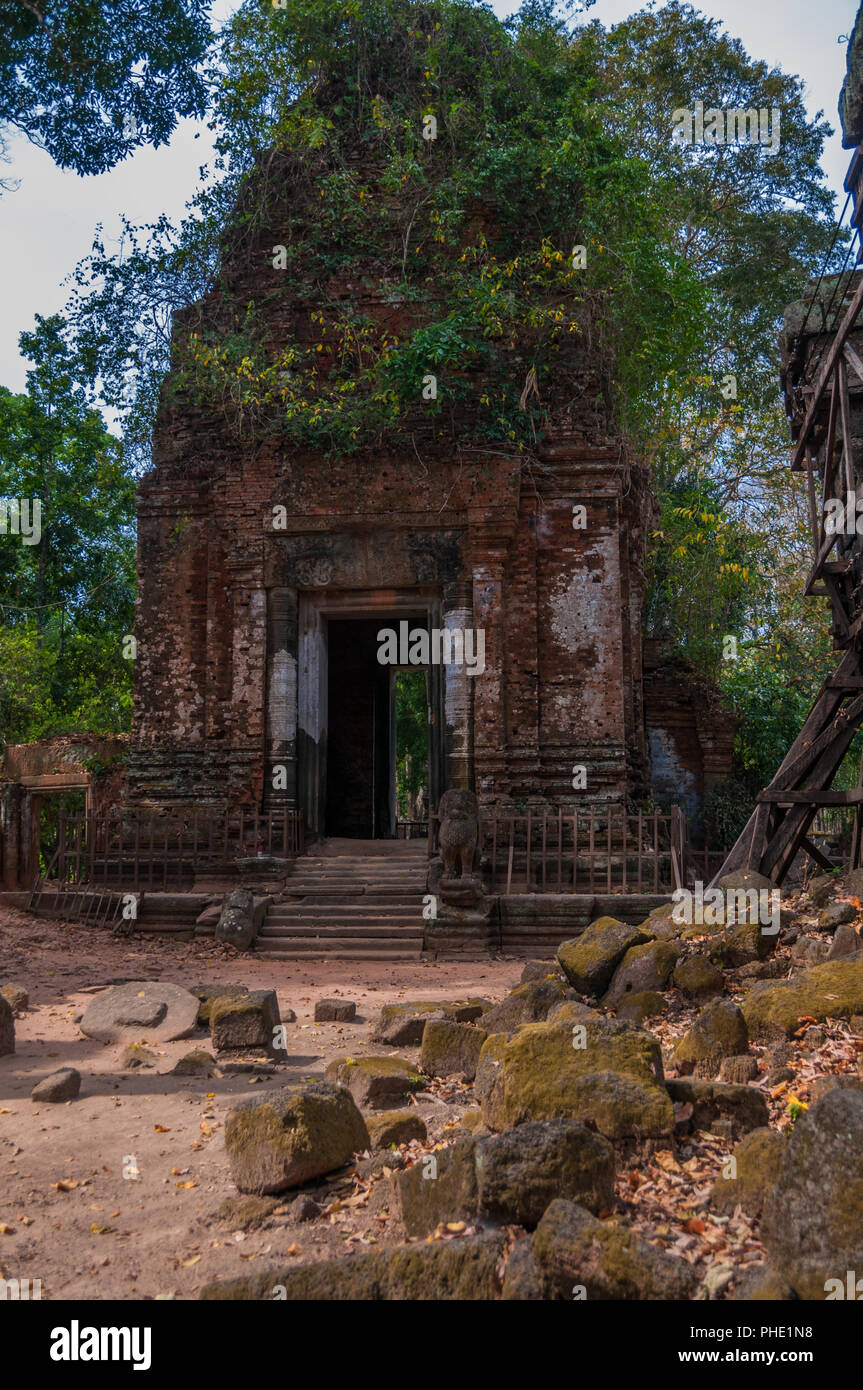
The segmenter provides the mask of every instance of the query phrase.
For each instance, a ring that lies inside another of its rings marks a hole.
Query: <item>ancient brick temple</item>
[[[433,806],[448,787],[473,787],[485,806],[585,804],[636,796],[648,785],[641,638],[645,546],[651,507],[645,469],[629,457],[608,419],[596,365],[583,359],[579,389],[550,418],[528,468],[507,450],[464,450],[448,441],[368,449],[335,458],[289,446],[274,428],[241,443],[218,410],[194,405],[180,391],[162,406],[152,469],[140,484],[138,649],[128,797],[138,805],[299,805],[311,833],[387,837],[394,831],[393,666],[379,664],[377,633],[400,625],[485,634],[484,669],[473,674],[459,664],[428,664],[430,798]],[[308,333],[310,305],[274,292],[268,252],[278,234],[267,228],[252,249],[225,261],[222,288],[239,303],[262,303],[271,336]],[[364,312],[379,317],[395,313],[388,297],[367,280],[361,296]],[[175,336],[223,311],[207,300],[178,318]],[[325,287],[330,299],[358,290],[343,276]],[[530,355],[512,361],[520,384],[530,366]]]

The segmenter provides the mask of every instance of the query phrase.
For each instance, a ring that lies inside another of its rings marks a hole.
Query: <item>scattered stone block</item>
[[[583,1206],[564,1199],[556,1199],[548,1206],[532,1238],[532,1249],[544,1299],[572,1302],[574,1286],[582,1286],[589,1306],[593,1300],[682,1301],[692,1297],[698,1282],[697,1274],[685,1261],[662,1252],[632,1231],[608,1221],[600,1221]]]
[[[646,943],[650,938],[645,930],[625,924],[605,915],[591,923],[579,937],[562,943],[558,950],[557,957],[564,974],[571,986],[582,994],[598,997],[605,992],[619,963],[631,947]]]
[[[351,1001],[336,999],[321,999],[316,1002],[314,1010],[314,1022],[349,1022],[354,1021],[356,1014],[356,1003]]]
[[[277,997],[275,990],[256,990],[236,999],[218,999],[213,1002],[210,1015],[213,1045],[217,1051],[256,1048],[273,1049],[274,1031],[279,1025],[279,1014]]]
[[[426,1081],[409,1062],[400,1057],[367,1056],[360,1058],[340,1058],[333,1061],[326,1067],[325,1080],[346,1087],[360,1108],[385,1110],[406,1104],[412,1093],[425,1087]]]
[[[687,1078],[682,1078],[666,1082],[669,1096],[675,1104],[676,1127],[678,1131],[695,1129],[715,1131],[716,1122],[728,1119],[731,1123],[731,1137],[738,1137],[754,1129],[767,1126],[770,1120],[764,1093],[758,1087]]]
[[[80,1093],[81,1081],[81,1074],[75,1068],[61,1068],[45,1077],[34,1086],[31,1092],[31,1099],[38,1103],[62,1103],[76,1099]]]
[[[181,1076],[205,1077],[210,1075],[216,1064],[215,1058],[206,1049],[194,1049],[180,1058],[171,1071],[170,1075]]]
[[[694,1072],[701,1076],[715,1076],[724,1057],[741,1055],[748,1050],[749,1042],[745,1019],[739,1008],[730,1000],[718,999],[707,1005],[700,1012],[693,1026],[678,1043],[673,1055],[673,1064],[682,1076]]]
[[[430,1020],[425,1025],[421,1047],[420,1068],[425,1074],[434,1077],[444,1077],[455,1076],[466,1082],[474,1081],[481,1048],[488,1035],[485,1030],[474,1025],[456,1023],[443,1020]]]
[[[367,1125],[347,1089],[323,1081],[287,1086],[263,1099],[251,1098],[239,1104],[228,1116],[225,1127],[225,1142],[233,1180],[241,1192],[259,1195],[282,1192],[342,1167],[354,1154],[369,1148]]]
[[[749,1216],[760,1217],[767,1196],[778,1176],[786,1141],[785,1136],[767,1127],[751,1130],[736,1146],[732,1155],[736,1177],[719,1177],[711,1191],[710,1204],[717,1212],[733,1212],[738,1203]]]
[[[200,1001],[198,1013],[198,1023],[200,1027],[209,1027],[211,1020],[211,1011],[214,1003],[220,999],[235,1000],[249,996],[250,990],[246,985],[216,984],[202,984],[191,987],[190,992]]]
[[[676,965],[673,975],[673,983],[687,997],[695,999],[724,993],[725,981],[721,970],[704,954],[697,953],[687,957]]]
[[[750,1036],[755,1039],[769,1041],[792,1037],[800,1026],[800,1017],[813,1018],[820,1022],[828,1018],[848,1018],[863,1011],[863,960],[825,962],[813,967],[788,980],[760,984],[754,987],[744,1002],[743,1010]]]
[[[372,1149],[383,1149],[417,1140],[425,1140],[427,1136],[427,1129],[422,1117],[414,1110],[385,1111],[367,1116],[366,1123]]]
[[[202,1301],[273,1301],[275,1289],[286,1301],[321,1301],[331,1304],[350,1301],[493,1301],[499,1297],[501,1285],[500,1268],[506,1239],[496,1231],[454,1241],[424,1242],[312,1264],[271,1269],[237,1279],[209,1284],[201,1290]]]

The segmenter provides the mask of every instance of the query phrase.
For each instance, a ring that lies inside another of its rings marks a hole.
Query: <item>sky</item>
[[[24,389],[27,365],[18,352],[18,334],[33,327],[35,312],[46,316],[61,310],[70,292],[64,282],[80,259],[88,253],[97,224],[103,223],[107,239],[119,242],[121,212],[134,223],[153,222],[162,212],[177,220],[197,186],[199,166],[211,155],[209,136],[202,122],[182,121],[168,146],[142,149],[106,174],[84,177],[56,168],[48,156],[21,137],[9,137],[10,165],[0,168],[3,177],[20,180],[17,189],[0,196],[0,384],[16,391]],[[739,38],[750,55],[803,77],[809,116],[823,110],[836,132],[826,145],[823,166],[830,185],[843,199],[842,184],[851,153],[842,149],[836,107],[845,68],[846,44],[858,8],[855,0],[710,0],[695,7],[720,21],[730,34]],[[645,6],[630,0],[597,0],[588,13],[608,27]],[[214,0],[213,21],[220,22],[237,7],[235,0]],[[515,10],[519,0],[493,0],[492,7],[502,18]]]

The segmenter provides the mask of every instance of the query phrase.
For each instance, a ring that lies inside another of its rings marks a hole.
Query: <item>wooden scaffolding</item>
[[[863,837],[863,784],[849,791],[831,790],[831,784],[863,720],[863,534],[857,534],[857,498],[860,502],[859,525],[863,528],[863,345],[852,341],[863,304],[863,270],[854,269],[819,281],[796,340],[785,382],[793,445],[792,469],[806,474],[813,558],[804,593],[826,597],[830,602],[834,648],[844,653],[836,672],[822,684],[807,720],[769,786],[759,794],[755,810],[714,880],[734,870],[755,870],[780,885],[801,848],[826,870],[834,867],[808,836],[818,809],[828,806],[855,806],[850,865],[860,868]],[[863,146],[857,147],[845,183],[858,242],[863,214]]]

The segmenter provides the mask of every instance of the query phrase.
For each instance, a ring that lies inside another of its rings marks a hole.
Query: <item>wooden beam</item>
[[[766,802],[781,805],[802,805],[827,806],[857,805],[863,803],[863,788],[859,787],[849,790],[818,789],[816,788],[788,791],[768,789],[758,795],[757,802]]]
[[[823,367],[816,384],[792,458],[791,466],[793,471],[799,470],[806,453],[808,439],[818,413],[825,387],[837,363],[863,304],[863,274],[860,280],[846,314],[834,336]]]
[[[812,842],[808,837],[804,835],[801,840],[800,847],[817,863],[828,872],[832,872],[835,866]]]

